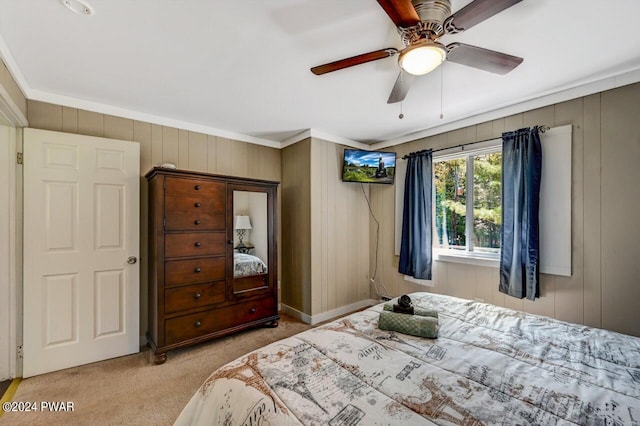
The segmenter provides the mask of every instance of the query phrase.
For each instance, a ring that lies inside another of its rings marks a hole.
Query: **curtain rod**
[[[430,152],[435,152],[452,149],[461,148],[464,150],[464,147],[469,145],[487,142],[492,140],[499,139],[494,137],[495,138],[485,139],[480,141],[476,141],[457,145],[449,147],[432,150]],[[550,127],[545,125],[540,125],[536,127],[538,127],[540,132],[544,133],[550,129]],[[402,159],[407,159],[412,154],[408,154],[404,156],[403,155]],[[415,152],[414,154],[425,152],[430,150],[426,149],[428,150],[423,150]]]

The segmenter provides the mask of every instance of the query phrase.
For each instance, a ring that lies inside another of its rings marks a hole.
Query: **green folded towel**
[[[437,318],[428,316],[410,315],[391,312],[387,310],[383,310],[380,314],[378,326],[381,330],[394,331],[405,334],[422,337],[431,338],[436,338],[438,334],[438,330],[439,326]]]
[[[438,312],[434,310],[430,309],[427,309],[415,306],[413,314],[418,316],[431,317],[438,318]],[[393,312],[394,311],[393,306],[391,303],[385,303],[383,307],[384,311],[389,311]]]

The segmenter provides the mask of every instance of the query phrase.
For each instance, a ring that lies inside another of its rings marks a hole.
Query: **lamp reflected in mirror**
[[[251,230],[252,228],[249,216],[243,215],[239,215],[235,217],[235,225],[234,227],[238,236],[239,243],[236,248],[244,248],[245,246],[243,240],[246,234],[247,230]]]

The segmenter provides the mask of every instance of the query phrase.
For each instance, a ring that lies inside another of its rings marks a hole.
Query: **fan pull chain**
[[[400,113],[398,117],[400,120],[404,118],[403,110],[402,107],[403,101],[400,101]],[[401,84],[402,86],[403,82],[403,73],[401,72],[399,76]]]
[[[440,119],[444,119],[443,110],[443,71],[444,65],[443,63],[440,67],[441,87],[440,86],[441,90],[440,96],[441,94],[440,105]]]

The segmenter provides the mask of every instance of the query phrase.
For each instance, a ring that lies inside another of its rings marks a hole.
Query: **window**
[[[447,201],[446,194],[436,200],[438,187],[434,188],[433,213],[434,230],[433,234],[434,260],[499,267],[501,206],[495,206],[501,199],[501,180],[498,174],[488,178],[492,169],[479,171],[488,164],[502,164],[497,159],[501,152],[501,139],[496,139],[479,143],[466,147],[463,153],[458,148],[434,153],[434,172],[438,174],[440,163],[459,159],[458,186],[455,192],[462,191],[456,200],[452,199],[453,193],[449,190],[450,206],[458,208],[455,228],[451,217],[443,218],[443,213],[450,214],[451,210],[436,210],[439,201]],[[540,272],[556,275],[571,276],[571,227],[572,125],[565,125],[548,130],[541,139],[543,151],[542,177],[540,197],[540,252],[546,254],[541,257]],[[395,203],[395,254],[399,256],[401,243],[403,208],[404,182],[407,161],[400,159],[396,164]],[[474,181],[474,192],[471,204],[467,201],[466,180]],[[447,176],[445,172],[445,187],[447,178],[449,185],[455,185],[455,173]],[[477,229],[469,239],[466,229]],[[467,215],[467,205],[474,205],[471,214]],[[474,219],[468,227],[467,216]],[[445,229],[447,233],[444,242],[442,236]],[[468,170],[468,164],[473,164],[473,169]],[[434,182],[441,176],[434,176]],[[494,226],[498,234],[492,232]]]
[[[499,145],[490,148],[434,157],[434,201],[433,206],[434,246],[460,254],[498,257],[500,250],[501,202],[501,150]]]

